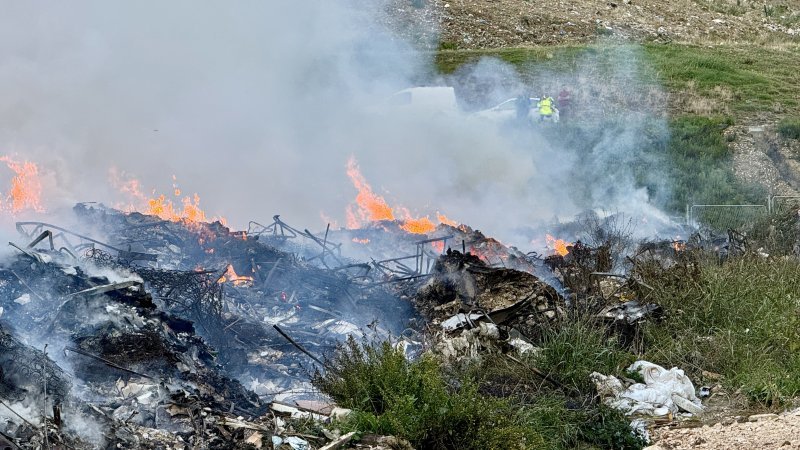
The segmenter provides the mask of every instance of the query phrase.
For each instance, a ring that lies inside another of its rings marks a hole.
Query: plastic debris
[[[311,450],[308,442],[298,437],[292,436],[283,438],[276,436],[272,436],[273,447],[277,449],[284,445],[288,445],[292,450]]]
[[[692,383],[682,370],[677,368],[667,369],[652,363],[640,360],[631,365],[627,370],[639,373],[644,378],[645,383],[636,383],[626,388],[620,380],[613,376],[606,376],[596,372],[592,373],[590,377],[595,384],[600,395],[606,404],[622,411],[627,415],[639,414],[651,416],[664,416],[670,413],[676,414],[681,410],[695,415],[703,411],[702,401],[695,395],[695,389]]]

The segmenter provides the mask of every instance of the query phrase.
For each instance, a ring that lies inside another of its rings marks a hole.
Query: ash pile
[[[292,427],[291,418],[310,418],[325,423],[338,411],[309,384],[312,371],[325,366],[324,358],[351,335],[391,341],[406,348],[409,358],[429,349],[454,362],[487,352],[512,353],[532,350],[542,326],[557,325],[591,297],[598,320],[606,321],[622,335],[635,336],[637,323],[659,313],[657,306],[626,301],[620,293],[631,280],[601,282],[607,268],[606,249],[575,245],[567,256],[548,258],[520,252],[465,226],[441,225],[425,236],[400,231],[391,221],[360,230],[329,230],[318,234],[290,226],[276,215],[268,226],[252,222],[247,231],[232,231],[220,223],[176,222],[137,213],[126,213],[94,204],[78,204],[74,209],[78,224],[69,228],[40,222],[18,222],[19,240],[10,244],[15,252],[0,268],[0,444],[15,448],[318,448],[330,441],[341,447],[347,436],[302,434]]]

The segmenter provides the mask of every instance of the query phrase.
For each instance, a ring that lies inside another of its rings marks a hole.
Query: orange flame
[[[8,168],[12,170],[15,174],[11,181],[11,188],[4,200],[0,194],[0,209],[15,214],[25,210],[32,210],[38,212],[44,212],[44,208],[41,205],[41,195],[42,187],[37,165],[28,161],[16,161],[7,156],[0,156],[0,161],[4,162]]]
[[[546,236],[547,246],[552,247],[557,254],[564,256],[569,253],[567,246],[571,244],[561,239],[557,239],[552,236],[548,234]]]
[[[677,252],[680,252],[686,249],[686,242],[685,242],[681,240],[681,236],[676,236],[675,240],[673,241],[671,245],[673,249]]]
[[[209,220],[204,210],[200,208],[200,198],[197,193],[180,198],[181,192],[177,185],[176,178],[173,174],[173,193],[175,197],[174,201],[163,194],[156,196],[154,191],[153,197],[148,197],[141,192],[141,183],[123,172],[119,173],[116,169],[112,168],[109,173],[111,184],[128,197],[129,205],[119,208],[129,212],[139,211],[145,214],[157,216],[162,219],[175,222],[182,221],[193,223],[219,221],[226,225],[226,220],[221,217],[214,217]]]
[[[408,219],[404,221],[400,228],[408,232],[416,234],[425,234],[434,231],[436,228],[436,226],[427,216],[416,219]]]
[[[376,221],[385,220],[394,220],[395,218],[391,208],[381,196],[374,193],[371,187],[361,173],[355,158],[351,156],[347,164],[347,174],[358,191],[356,202],[359,208],[358,213],[362,220]],[[348,227],[350,220],[348,217]]]
[[[354,238],[353,237],[352,242],[363,244],[367,244],[371,241],[370,240],[365,238],[365,239]]]
[[[444,251],[444,241],[435,241],[430,243],[434,250],[435,250],[439,253],[443,253]]]
[[[400,207],[392,208],[383,197],[375,193],[360,171],[357,161],[352,155],[347,162],[347,174],[351,181],[358,191],[354,205],[350,205],[346,210],[347,228],[352,229],[360,228],[365,223],[384,220],[397,220],[398,215],[401,223],[400,228],[410,233],[419,234],[426,234],[436,230],[436,224],[428,216],[414,217],[406,208]],[[454,226],[456,222],[449,219],[445,216],[437,213],[438,222]]]
[[[253,277],[247,276],[239,276],[235,271],[232,265],[230,263],[226,269],[225,273],[218,279],[218,283],[232,282],[235,286],[248,285],[252,285],[253,281]]]
[[[446,216],[437,212],[437,218],[440,223],[448,225],[453,227],[457,227],[458,225],[459,224],[455,221],[450,219]]]

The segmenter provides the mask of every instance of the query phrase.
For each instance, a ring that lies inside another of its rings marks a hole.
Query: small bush
[[[629,425],[629,420],[620,412],[605,406],[601,406],[592,414],[587,417],[585,422],[580,431],[580,436],[584,441],[604,448],[620,450],[635,450],[642,449],[647,443],[642,436],[633,433]]]
[[[528,425],[542,434],[549,449],[602,448],[614,449],[621,448],[641,448],[643,443],[631,434],[628,418],[594,402],[595,392],[589,391],[576,397],[574,391],[569,396],[545,382],[532,369],[537,368],[536,357],[514,362],[505,357],[499,356],[486,359],[474,369],[484,390],[499,395],[505,395],[516,404],[523,405]]]
[[[330,369],[327,373],[315,373],[312,383],[341,406],[355,410],[343,427],[347,429],[404,437],[417,448],[435,449],[542,448],[546,442],[536,430],[527,426],[524,411],[511,405],[507,400],[480,395],[476,384],[466,380],[460,381],[458,387],[448,385],[443,376],[438,361],[429,355],[413,362],[407,361],[402,351],[393,348],[386,342],[376,345],[360,344],[351,338],[341,346],[328,362]]]
[[[778,127],[778,131],[781,136],[788,139],[800,139],[800,118],[785,118],[779,122]]]
[[[542,341],[538,344],[543,349],[533,364],[560,382],[583,393],[590,393],[594,390],[588,374],[596,371],[605,374],[617,374],[626,366],[633,362],[633,356],[619,349],[614,338],[607,337],[605,329],[592,323],[589,318],[577,318],[546,329]]]

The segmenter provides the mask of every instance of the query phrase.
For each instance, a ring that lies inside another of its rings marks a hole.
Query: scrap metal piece
[[[97,295],[112,291],[126,289],[132,286],[136,286],[137,285],[141,286],[141,282],[133,280],[128,280],[130,281],[126,281],[97,286],[67,295],[65,298],[71,298],[80,295]]]
[[[614,322],[623,321],[630,325],[641,322],[650,317],[659,318],[663,313],[662,306],[652,303],[641,304],[638,300],[631,300],[624,303],[608,306],[598,313],[598,317]]]
[[[27,248],[31,249],[42,240],[46,237],[49,237],[51,249],[55,249],[54,239],[60,238],[66,245],[61,249],[67,250],[70,254],[75,255],[86,249],[90,249],[99,246],[116,253],[120,259],[127,261],[143,260],[157,262],[157,255],[147,253],[131,251],[130,247],[126,250],[74,232],[62,227],[44,222],[26,221],[27,222],[16,222],[16,228],[19,233],[32,241]],[[83,242],[74,246],[66,236],[71,236],[77,238]],[[61,233],[55,234],[51,230],[56,230]]]
[[[64,347],[64,352],[69,351],[80,354],[99,361],[102,362],[110,367],[132,374],[143,377],[148,379],[155,380],[155,378],[123,367],[116,364],[106,359],[82,350],[77,348],[69,347]]]

